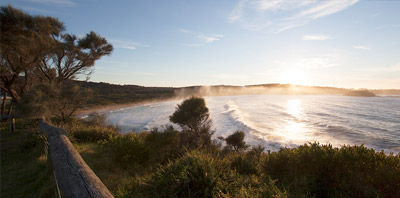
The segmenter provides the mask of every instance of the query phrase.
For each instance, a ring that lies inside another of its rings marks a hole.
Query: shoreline
[[[74,114],[77,118],[78,117],[82,115],[86,115],[99,111],[105,111],[120,108],[130,107],[158,102],[168,101],[175,100],[184,99],[187,97],[175,96],[177,97],[162,99],[153,99],[144,101],[127,103],[123,104],[112,104],[101,106],[89,108],[78,109]],[[400,95],[392,95],[378,94],[374,97],[400,97]],[[254,94],[257,95],[277,95],[275,94]],[[346,95],[336,94],[327,94],[330,95],[339,95],[344,96]],[[310,94],[313,95],[327,95],[325,94]],[[238,94],[241,95],[254,95],[252,94]],[[295,95],[309,95],[307,94],[294,94]],[[229,94],[227,95],[223,95],[225,96],[229,96]],[[292,95],[292,94],[288,94],[288,95]]]
[[[106,111],[121,108],[131,107],[158,102],[168,101],[182,99],[179,97],[173,97],[175,98],[163,99],[158,99],[142,101],[138,102],[134,102],[122,104],[113,104],[101,106],[90,108],[78,109],[74,114],[75,117],[79,117],[83,115],[89,115],[89,114],[101,111]]]

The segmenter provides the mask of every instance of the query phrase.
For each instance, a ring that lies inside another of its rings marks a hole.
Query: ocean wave
[[[244,113],[240,111],[240,109],[238,105],[232,100],[228,100],[224,105],[225,111],[221,113],[228,116],[226,117],[234,124],[237,129],[237,130],[241,130],[245,132],[249,132],[256,129],[252,127],[249,121],[250,120],[247,120]]]

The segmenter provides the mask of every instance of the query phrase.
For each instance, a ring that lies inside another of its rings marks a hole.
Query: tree
[[[212,132],[210,131],[212,122],[209,118],[209,111],[207,107],[203,98],[197,97],[192,96],[191,98],[185,100],[180,104],[176,107],[176,111],[170,117],[170,121],[174,123],[179,125],[183,130],[189,134],[188,138],[196,147],[200,147],[208,145],[211,143],[211,138]]]
[[[0,13],[1,29],[0,44],[0,55],[1,89],[9,94],[15,102],[19,101],[21,96],[29,87],[34,79],[33,75],[34,69],[39,63],[41,61],[42,57],[46,55],[55,43],[53,38],[59,35],[64,29],[63,23],[59,22],[57,18],[38,16],[31,16],[19,10],[15,9],[11,6],[1,7]]]
[[[73,100],[72,96],[83,96],[85,91],[79,91],[77,87],[70,87],[63,85],[66,81],[84,76],[87,80],[93,70],[94,63],[104,55],[108,55],[113,51],[113,46],[108,43],[106,39],[93,32],[88,33],[85,37],[79,39],[74,35],[64,33],[65,27],[56,18],[39,16],[31,16],[10,6],[1,7],[0,13],[1,21],[1,49],[0,54],[1,88],[4,92],[12,97],[12,101],[18,103],[23,95],[29,88],[38,85],[36,92],[46,86],[54,89],[52,94],[43,90],[41,94],[47,93],[47,98],[36,99],[44,104],[44,100],[59,100],[57,101],[48,101],[48,103],[57,104],[63,101],[62,107],[56,107],[60,112],[63,119],[73,114],[68,110],[76,110],[78,101]],[[68,95],[62,93],[74,90]],[[26,105],[26,99],[24,107],[34,107],[31,105]],[[33,99],[31,94],[26,97]]]
[[[83,89],[74,84],[68,83],[63,83],[62,88],[53,83],[44,83],[38,85],[31,89],[27,91],[21,99],[19,103],[17,108],[20,113],[23,117],[31,118],[50,117],[54,117],[61,121],[67,121],[77,109],[82,107],[90,97],[91,93],[91,89]]]
[[[192,97],[184,101],[176,107],[176,111],[170,117],[170,121],[179,125],[182,129],[190,131],[194,133],[198,133],[205,129],[209,130],[211,127],[211,121],[209,118],[209,111],[205,104],[205,100],[202,98],[192,96]]]
[[[41,75],[41,81],[45,80],[59,84],[66,80],[73,79],[81,75],[85,76],[87,80],[93,70],[94,63],[104,55],[108,55],[113,51],[113,46],[107,42],[107,40],[94,32],[90,32],[84,37],[78,40],[75,35],[67,34],[63,34],[60,38],[56,39],[57,43],[53,48],[51,52],[42,58],[41,62],[38,66],[38,70]]]
[[[245,142],[244,140],[245,134],[243,131],[237,131],[227,137],[225,140],[228,145],[233,147],[235,151],[237,151],[238,152],[248,148],[248,146]]]

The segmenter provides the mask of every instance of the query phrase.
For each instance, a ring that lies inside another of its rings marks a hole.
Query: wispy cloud
[[[215,35],[211,36],[199,35],[198,37],[202,40],[207,43],[210,43],[215,41],[222,40],[220,39],[224,36],[222,35]]]
[[[229,16],[229,21],[233,23],[239,23],[243,28],[258,31],[267,29],[272,32],[278,33],[292,28],[304,25],[316,19],[330,15],[346,9],[358,2],[360,0],[310,0],[306,1],[300,0],[241,0],[236,6]]]
[[[16,5],[15,7],[21,9],[25,11],[29,11],[41,13],[54,13],[54,11],[52,11],[44,9],[40,9],[26,6],[20,6]]]
[[[137,49],[139,47],[150,47],[149,45],[145,45],[137,42],[128,41],[116,39],[110,39],[109,41],[112,43],[115,48],[117,48],[133,50]]]
[[[278,67],[294,67],[300,69],[306,69],[310,70],[326,68],[334,67],[338,65],[338,63],[341,59],[342,55],[338,52],[331,52],[333,53],[319,54],[313,56],[305,57],[303,57],[298,59],[288,60],[276,60],[272,63]]]
[[[321,35],[304,35],[302,39],[303,40],[309,40],[318,41],[329,40],[333,38],[327,35],[325,35],[319,34]]]
[[[204,44],[183,44],[181,45],[192,47],[201,47],[206,45]]]
[[[351,47],[355,48],[353,49],[367,50],[371,50],[371,48],[363,45],[356,45]]]
[[[197,47],[203,46],[207,44],[212,43],[212,42],[221,40],[224,36],[225,35],[219,34],[211,34],[207,35],[203,33],[200,33],[192,31],[185,29],[178,29],[179,32],[191,35],[196,38],[196,39],[201,41],[203,43],[186,44],[182,44],[186,46]]]
[[[29,0],[27,1],[38,3],[49,5],[66,6],[71,7],[76,5],[76,3],[70,0]]]

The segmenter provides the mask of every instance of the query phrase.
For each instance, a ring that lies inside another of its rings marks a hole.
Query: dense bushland
[[[172,127],[167,127],[161,130],[155,129],[148,132],[132,133],[121,135],[116,132],[116,128],[110,127],[103,131],[107,136],[101,135],[102,138],[89,139],[80,137],[78,131],[87,131],[88,134],[93,133],[93,137],[98,137],[99,133],[93,128],[96,122],[90,120],[75,124],[75,130],[71,130],[70,135],[85,159],[103,181],[117,197],[400,197],[400,155],[387,154],[369,149],[364,146],[345,146],[341,148],[334,148],[330,145],[323,145],[316,143],[310,143],[294,148],[283,148],[277,152],[264,152],[264,147],[256,146],[246,149],[235,149],[231,146],[223,147],[214,141],[206,147],[195,147],[188,145],[188,133],[178,131]]]

